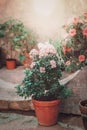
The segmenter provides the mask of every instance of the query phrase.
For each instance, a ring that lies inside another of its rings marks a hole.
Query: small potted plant
[[[15,49],[15,47],[13,43],[14,32],[13,34],[12,30],[13,24],[12,25],[12,20],[8,20],[0,24],[1,27],[0,34],[2,34],[2,38],[1,36],[0,39],[4,44],[4,47],[6,51],[6,63],[7,69],[14,69],[16,66],[16,60],[17,59],[13,58],[13,54]]]
[[[25,56],[21,54],[23,54],[23,52],[27,51],[25,52],[29,52],[31,48],[35,45],[36,41],[32,31],[28,29],[25,28],[23,23],[20,21],[16,19],[11,19],[6,21],[2,24],[0,24],[5,26],[4,33],[4,37],[2,39],[5,43],[7,52],[6,56],[7,54],[6,64],[8,69],[14,69],[16,66],[16,53],[18,53],[19,57],[19,59],[23,61],[25,60]]]
[[[60,60],[59,60],[55,49],[53,45],[48,43],[43,43],[45,44],[39,43],[38,46],[38,50],[34,49],[30,51],[30,56],[32,57],[33,61],[31,65],[31,69],[26,69],[25,72],[25,77],[22,82],[22,83],[16,86],[17,92],[18,95],[27,98],[32,97],[33,101],[32,99],[35,109],[36,115],[38,119],[40,125],[51,126],[49,125],[54,125],[57,121],[60,105],[61,99],[70,96],[71,91],[65,86],[60,84],[59,81],[60,77],[62,76],[61,69],[61,64]]]

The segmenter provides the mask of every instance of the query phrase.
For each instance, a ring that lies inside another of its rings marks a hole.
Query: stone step
[[[33,106],[30,98],[26,100],[23,98],[17,95],[15,86],[22,81],[22,80],[24,76],[24,71],[23,73],[24,69],[21,67],[19,67],[13,70],[8,70],[5,68],[0,69],[0,109],[8,109],[23,110],[32,110],[33,108]]]

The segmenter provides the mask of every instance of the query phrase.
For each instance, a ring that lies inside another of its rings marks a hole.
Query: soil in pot
[[[7,69],[15,69],[16,67],[16,60],[14,59],[7,59],[6,61],[6,65]]]
[[[87,100],[82,100],[84,101],[80,101],[79,105],[80,109],[83,122],[83,123],[85,130],[87,130]]]

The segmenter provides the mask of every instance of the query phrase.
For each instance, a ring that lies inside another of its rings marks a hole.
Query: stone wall
[[[80,114],[79,107],[79,103],[82,99],[83,100],[87,99],[87,66],[81,70],[75,77],[76,78],[73,78],[69,83],[68,81],[67,87],[71,89],[72,91],[72,95],[66,99],[63,99],[62,101],[61,112],[65,113]]]
[[[63,30],[61,29],[62,25],[66,22],[68,18],[70,18],[74,15],[79,15],[85,11],[87,10],[87,0],[25,0],[7,0],[2,0],[4,1],[0,1],[0,19],[4,20],[10,17],[16,18],[22,20],[25,25],[29,28],[30,28],[37,33],[38,37],[38,40],[42,41],[47,40],[50,38],[54,39],[57,38],[61,38],[63,34]]]

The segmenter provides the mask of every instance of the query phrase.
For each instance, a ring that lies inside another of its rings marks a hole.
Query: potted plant
[[[1,24],[2,29],[1,27],[2,30],[0,30],[0,34],[1,33],[3,37],[0,37],[2,39],[0,39],[4,44],[6,52],[6,63],[7,69],[14,69],[16,66],[16,60],[17,59],[13,58],[15,55],[14,50],[15,52],[15,47],[13,43],[13,40],[14,34],[12,30],[13,26],[13,21],[12,20],[8,20],[6,21],[2,23]],[[14,52],[14,56],[13,55]]]
[[[61,69],[61,64],[57,56],[56,50],[55,50],[54,46],[48,43],[43,43],[45,44],[39,43],[38,46],[38,50],[34,49],[30,51],[30,56],[32,57],[33,61],[31,65],[31,69],[26,69],[25,72],[25,77],[22,82],[22,83],[16,86],[17,92],[18,95],[26,98],[31,97],[32,97],[32,101],[34,105],[36,114],[37,117],[40,125],[51,126],[49,125],[54,125],[57,121],[61,100],[61,98],[66,98],[64,97],[70,96],[71,91],[65,86],[60,84],[59,81],[60,77],[62,76]]]
[[[84,127],[85,127],[85,130],[87,130],[87,98],[86,100],[82,100],[79,102],[79,106],[82,118]]]
[[[66,31],[65,37],[62,41],[63,45],[63,51],[64,55],[65,67],[67,71],[72,72],[77,70],[80,69],[86,65],[87,65],[87,43],[86,45],[87,41],[87,13],[82,14],[84,15],[74,17],[71,19],[63,26],[65,31]]]
[[[19,56],[19,58],[22,62],[23,61],[25,60],[25,55],[24,55],[25,53],[30,51],[30,49],[34,46],[36,42],[34,34],[31,30],[25,28],[24,24],[20,21],[16,19],[11,19],[6,21],[2,24],[0,24],[5,26],[4,36],[3,38],[4,42],[6,42],[7,55],[6,64],[8,69],[12,69],[16,67],[16,60],[15,56],[17,52]],[[10,66],[8,66],[8,65],[10,61]]]

